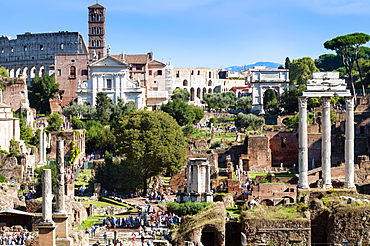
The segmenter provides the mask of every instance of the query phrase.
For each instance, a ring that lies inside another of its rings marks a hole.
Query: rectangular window
[[[162,70],[158,70],[157,72],[158,76],[162,76]]]
[[[152,75],[152,70],[149,70],[149,75]]]
[[[61,69],[58,69],[58,76],[61,76]]]
[[[143,70],[143,65],[136,65],[136,70],[140,70],[139,71]]]
[[[43,45],[40,45],[40,49],[41,51],[44,50],[44,49]]]
[[[153,87],[153,91],[158,91],[158,87]]]
[[[81,70],[81,75],[83,76],[88,75],[88,70]]]
[[[24,46],[24,51],[27,51],[27,46]]]
[[[106,80],[107,84],[107,89],[112,89],[112,79],[108,79]]]

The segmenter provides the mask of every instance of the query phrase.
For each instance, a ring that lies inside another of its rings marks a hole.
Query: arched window
[[[92,15],[92,21],[96,21],[96,15]]]
[[[99,39],[97,42],[97,47],[100,47],[101,45],[101,41]]]
[[[76,77],[76,67],[75,66],[71,66],[70,69],[70,77],[71,79],[75,79]]]
[[[197,98],[201,99],[201,90],[199,87],[197,90]]]
[[[100,34],[101,34],[101,28],[99,26],[97,29],[97,33]]]
[[[188,86],[188,81],[186,80],[183,81],[183,86]]]
[[[101,21],[101,15],[98,15],[97,17],[97,21]]]
[[[210,79],[208,82],[208,86],[212,86],[212,81]]]

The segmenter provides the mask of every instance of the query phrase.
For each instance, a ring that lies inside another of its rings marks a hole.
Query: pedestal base
[[[42,222],[36,226],[39,231],[39,236],[38,240],[39,246],[55,246],[55,229],[56,227],[54,223],[50,222]]]

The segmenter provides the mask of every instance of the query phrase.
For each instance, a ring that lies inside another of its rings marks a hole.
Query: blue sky
[[[167,62],[171,59],[174,67],[197,67],[222,68],[234,65],[250,64],[259,61],[267,61],[283,63],[287,55],[291,60],[307,56],[316,59],[320,54],[331,53],[323,48],[324,42],[337,36],[355,32],[362,32],[370,34],[370,0],[154,0],[127,1],[123,0],[99,0],[99,3],[107,8],[106,13],[107,44],[111,45],[112,54],[118,54],[123,51],[127,54],[144,54],[153,50],[156,60]],[[87,43],[87,7],[96,3],[96,0],[64,0],[60,1],[40,0],[2,0],[0,20],[1,24],[0,35],[15,36],[27,32],[39,33],[43,32],[74,31],[81,32]]]

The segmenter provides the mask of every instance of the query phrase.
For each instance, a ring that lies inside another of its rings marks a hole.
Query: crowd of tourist
[[[20,233],[16,233],[4,234],[0,236],[0,245],[25,245],[26,240],[31,239],[35,238],[35,234],[33,233],[18,232]]]

